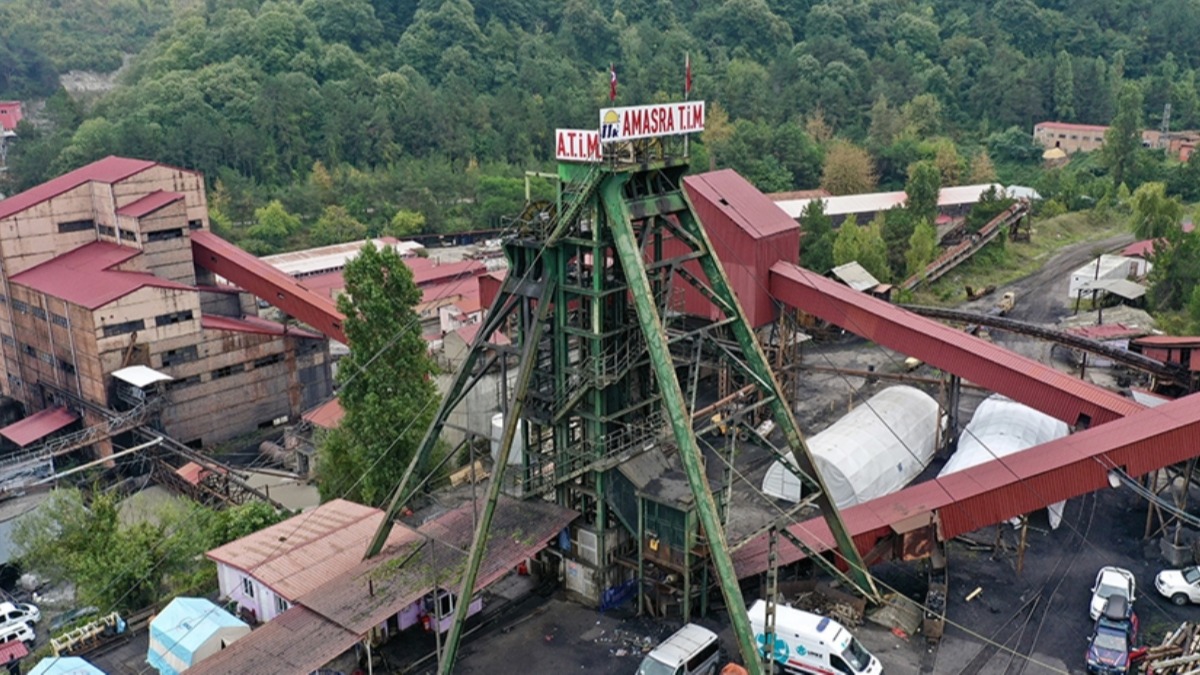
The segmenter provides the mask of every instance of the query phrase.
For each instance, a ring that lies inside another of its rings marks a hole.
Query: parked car
[[[1130,608],[1135,600],[1136,582],[1133,574],[1129,571],[1121,568],[1110,566],[1105,566],[1099,570],[1094,584],[1092,588],[1092,597],[1090,607],[1090,616],[1094,621],[1100,617],[1106,602],[1112,596],[1124,597]]]
[[[1138,619],[1125,597],[1118,595],[1113,595],[1106,601],[1104,610],[1097,620],[1085,654],[1087,673],[1099,675],[1125,675],[1131,671],[1131,653],[1136,645],[1138,628]]]
[[[41,614],[39,608],[35,605],[23,603],[0,602],[0,626],[6,626],[13,623],[21,622],[33,625],[39,622],[41,618]]]
[[[1155,577],[1155,588],[1163,596],[1170,599],[1174,604],[1181,606],[1191,603],[1200,603],[1200,567],[1192,566],[1176,570],[1163,570]]]

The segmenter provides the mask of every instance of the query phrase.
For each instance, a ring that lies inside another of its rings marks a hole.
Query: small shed
[[[150,623],[150,635],[147,662],[162,675],[176,675],[231,644],[251,632],[249,626],[211,601],[203,598],[178,597],[171,601]]]
[[[85,659],[78,657],[51,657],[43,659],[30,671],[29,675],[106,675],[103,671],[89,663]]]

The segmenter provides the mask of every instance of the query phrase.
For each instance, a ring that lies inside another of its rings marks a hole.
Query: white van
[[[758,599],[749,609],[749,618],[757,642],[764,653],[773,652],[775,660],[789,673],[813,673],[821,675],[881,675],[883,670],[880,662],[862,647],[858,641],[845,627],[829,618],[813,614],[782,605],[776,605],[775,637],[772,649],[766,649],[765,627],[766,603]]]
[[[0,645],[6,644],[18,640],[25,642],[31,649],[36,640],[36,635],[34,630],[29,624],[22,622],[17,622],[0,627]]]
[[[710,675],[715,673],[719,658],[719,640],[716,634],[700,626],[689,623],[669,637],[649,653],[643,660],[636,675]]]

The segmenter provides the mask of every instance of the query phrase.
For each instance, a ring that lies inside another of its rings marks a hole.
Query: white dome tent
[[[947,475],[1000,458],[1067,436],[1069,432],[1068,426],[1063,422],[998,394],[994,394],[982,402],[977,408],[970,422],[960,436],[957,450],[939,473],[939,477]],[[1065,502],[1059,502],[1048,506],[1051,527],[1055,529],[1060,525]]]
[[[838,508],[844,508],[895,492],[912,480],[929,464],[936,450],[938,436],[944,422],[937,402],[924,392],[909,386],[894,386],[880,392],[823,431],[807,439],[817,470],[824,480],[831,498]],[[801,499],[800,481],[778,460],[767,471],[762,487],[764,493],[774,498],[797,502]]]

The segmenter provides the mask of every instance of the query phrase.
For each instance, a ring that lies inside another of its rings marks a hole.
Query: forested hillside
[[[555,126],[590,126],[608,94],[608,65],[617,64],[620,104],[680,98],[685,53],[692,57],[695,97],[710,101],[709,130],[695,147],[699,166],[733,166],[766,191],[826,186],[901,187],[911,164],[924,158],[937,162],[944,184],[993,176],[1036,182],[1065,205],[1102,197],[1110,167],[1099,159],[1040,178],[1031,125],[1044,119],[1107,124],[1114,116],[1122,84],[1134,83],[1140,98],[1135,112],[1147,126],[1158,127],[1165,102],[1172,103],[1172,128],[1200,127],[1195,69],[1200,65],[1200,0],[1143,3],[1126,0],[916,0],[491,0],[473,5],[466,0],[209,0],[184,9],[141,51],[118,89],[86,113],[60,95],[51,100],[52,131],[27,130],[13,155],[15,189],[110,153],[147,157],[204,171],[216,189],[212,200],[217,221],[248,248],[265,251],[371,232],[480,228],[518,207],[523,194],[520,172],[546,163]],[[141,12],[117,12],[120,1],[74,0],[51,3],[60,18],[37,17],[36,0],[15,0],[2,10],[24,16],[23,28],[0,27],[10,49],[33,50],[55,68],[80,67],[63,42],[84,35],[99,69],[116,67],[115,55],[171,13],[168,0],[126,1]],[[1166,179],[1176,193],[1187,188],[1178,169],[1150,156],[1129,165],[1128,185]],[[113,16],[87,26],[102,6]],[[6,91],[0,79],[0,98],[43,86]]]

